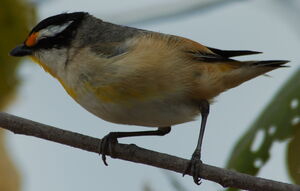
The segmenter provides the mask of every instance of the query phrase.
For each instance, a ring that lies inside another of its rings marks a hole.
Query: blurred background
[[[270,72],[268,76],[259,77],[220,95],[212,106],[205,134],[202,155],[203,162],[220,167],[225,167],[275,180],[300,184],[300,146],[300,135],[299,131],[300,115],[299,103],[300,95],[299,71],[300,47],[300,2],[296,0],[175,0],[125,0],[87,0],[83,1],[61,0],[0,0],[0,32],[2,39],[0,46],[0,107],[2,111],[50,125],[92,136],[101,138],[111,131],[148,130],[142,127],[118,125],[106,122],[90,114],[71,99],[56,80],[28,59],[18,60],[8,56],[8,52],[16,45],[23,42],[28,31],[41,19],[64,12],[86,11],[106,21],[166,33],[187,37],[208,46],[223,49],[246,49],[265,52],[263,54],[240,59],[278,59],[291,60],[290,67]],[[200,187],[196,186],[190,177],[147,166],[109,158],[109,167],[105,167],[98,155],[32,137],[16,135],[8,132],[0,131],[0,191],[46,191],[113,190],[150,191],[193,190],[197,189],[208,190],[225,190],[215,183],[204,180]],[[134,143],[139,146],[189,159],[195,147],[198,138],[200,119],[193,122],[174,126],[171,133],[164,137],[149,137],[121,139],[121,143]]]

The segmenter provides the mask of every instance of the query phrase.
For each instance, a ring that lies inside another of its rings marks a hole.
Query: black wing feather
[[[236,60],[230,58],[232,57],[248,55],[257,54],[263,53],[261,52],[245,50],[222,50],[214,48],[206,47],[213,53],[206,53],[199,51],[186,51],[189,53],[193,54],[194,58],[199,61],[214,62],[226,62],[230,61],[237,62]]]
[[[257,54],[261,54],[262,52],[255,51],[243,50],[222,50],[214,48],[206,47],[209,49],[214,53],[221,56],[222,57],[228,58],[232,57],[248,55]]]
[[[225,57],[215,53],[208,53],[200,51],[185,51],[188,53],[192,55],[194,59],[198,61],[209,62],[221,62],[236,61],[227,57]]]

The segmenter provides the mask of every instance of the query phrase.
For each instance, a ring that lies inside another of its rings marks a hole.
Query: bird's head
[[[23,43],[15,48],[10,52],[10,55],[18,57],[29,56],[31,57],[44,67],[44,69],[54,69],[59,66],[50,66],[61,64],[67,59],[67,53],[70,47],[70,45],[75,37],[78,28],[81,24],[81,21],[89,14],[84,12],[76,12],[72,13],[65,13],[49,17],[45,19],[40,22],[32,29],[27,37]]]

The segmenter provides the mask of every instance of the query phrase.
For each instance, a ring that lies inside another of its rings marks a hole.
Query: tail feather
[[[288,66],[284,65],[290,61],[284,60],[269,60],[265,61],[250,61],[242,62],[240,63],[244,63],[237,68],[231,71],[231,72],[224,76],[224,81],[225,81],[227,85],[227,89],[237,86],[242,83],[256,77],[261,75],[265,75],[266,73],[276,69],[279,68],[286,67]]]
[[[276,68],[283,67],[287,67],[289,66],[284,65],[290,61],[286,60],[267,60],[265,61],[250,61],[246,62],[248,65],[249,66],[267,67]]]

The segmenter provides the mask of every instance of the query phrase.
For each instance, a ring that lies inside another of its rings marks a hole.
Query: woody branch
[[[98,153],[101,140],[96,138],[60,129],[15,116],[0,111],[0,127],[12,131],[13,133],[33,136],[55,142],[70,146],[91,152]],[[202,164],[200,170],[200,177],[220,184],[224,187],[232,187],[246,190],[257,191],[300,191],[300,186],[275,181],[252,176],[225,169],[212,166],[206,164]],[[132,144],[120,144],[118,143],[113,146],[114,153],[113,157],[133,162],[140,163],[174,171],[174,172],[183,173],[188,163],[188,160],[166,154],[144,149]]]

